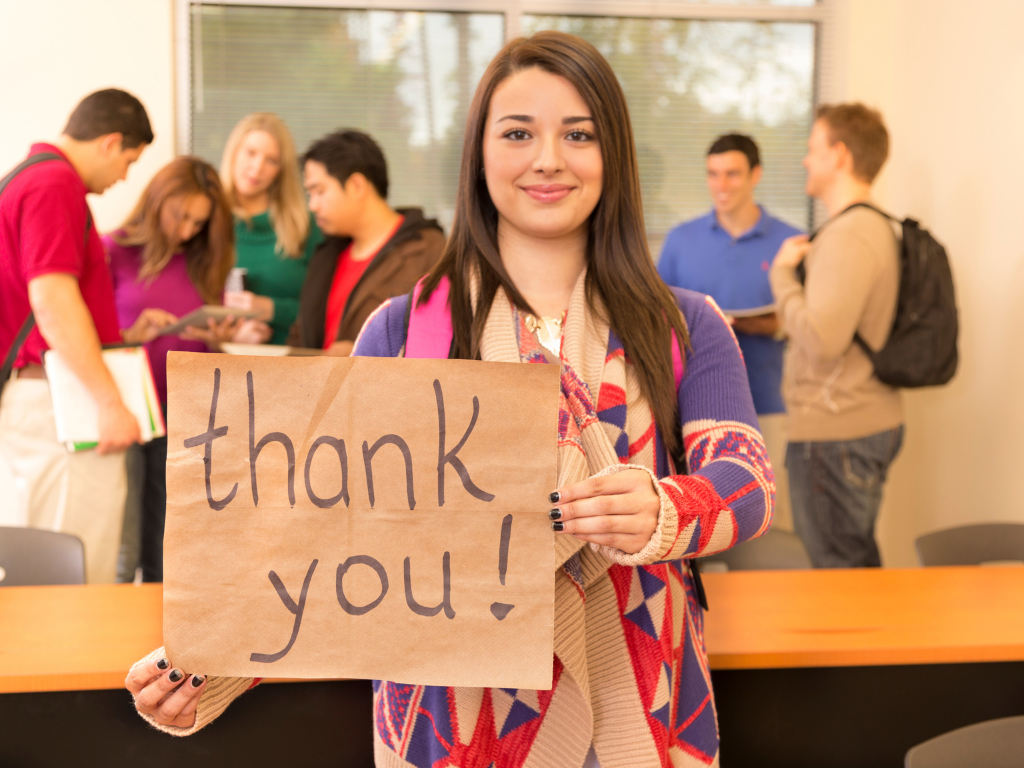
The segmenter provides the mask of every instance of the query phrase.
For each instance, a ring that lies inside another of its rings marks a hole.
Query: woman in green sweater
[[[234,210],[237,266],[247,270],[245,290],[225,293],[225,306],[257,311],[259,320],[245,324],[234,338],[238,341],[284,343],[297,314],[299,298],[309,259],[322,236],[307,208],[299,173],[296,151],[289,130],[280,118],[270,113],[255,113],[245,117],[235,126],[226,144],[221,165],[222,182]]]

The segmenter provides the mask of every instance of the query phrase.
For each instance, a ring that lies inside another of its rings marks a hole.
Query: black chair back
[[[79,538],[69,534],[31,528],[9,527],[0,527],[0,587],[75,584],[85,584],[85,561],[84,546]]]
[[[905,758],[905,768],[961,768],[965,766],[983,766],[987,768],[1020,768],[1024,763],[1024,716],[986,721],[951,731],[922,743],[909,750]]]
[[[809,556],[800,538],[795,534],[787,531],[772,529],[761,536],[743,543],[723,552],[700,559],[701,569],[706,572],[713,572],[727,570],[782,570],[807,569],[812,567]]]
[[[933,532],[919,537],[915,542],[920,564],[925,566],[977,565],[988,562],[1015,561],[1024,562],[1024,523],[986,523],[961,526]]]

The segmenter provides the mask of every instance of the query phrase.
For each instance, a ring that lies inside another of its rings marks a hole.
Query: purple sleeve
[[[669,548],[666,559],[712,554],[763,533],[770,525],[774,502],[774,476],[759,429],[741,353],[727,320],[712,299],[693,292],[676,290],[676,294],[687,321],[693,349],[688,356],[679,394],[680,419],[689,474],[662,478],[661,487],[675,506],[679,521],[677,539]]]
[[[406,335],[405,314],[409,296],[401,296],[387,300],[371,314],[363,325],[352,352],[353,356],[384,357],[397,357],[404,344]]]

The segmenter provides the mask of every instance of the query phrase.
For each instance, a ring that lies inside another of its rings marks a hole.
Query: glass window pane
[[[446,229],[450,228],[465,118],[474,89],[484,69],[504,42],[504,15],[491,13],[434,13],[295,8],[194,5],[192,20],[193,66],[192,119],[192,151],[218,166],[228,134],[239,119],[252,111],[277,112],[290,126],[300,153],[316,138],[340,128],[355,128],[371,134],[381,144],[388,161],[392,206],[423,206],[427,215],[439,217]]]
[[[802,228],[808,228],[810,208],[803,190],[805,174],[800,162],[806,150],[806,140],[812,117],[815,37],[813,24],[739,21],[696,21],[640,18],[523,16],[523,35],[552,28],[580,35],[594,44],[611,63],[627,96],[638,152],[648,234],[656,258],[666,232],[681,221],[706,213],[712,206],[705,182],[704,154],[710,144],[720,133],[741,132],[753,136],[761,148],[764,176],[757,192],[758,199],[774,215]]]

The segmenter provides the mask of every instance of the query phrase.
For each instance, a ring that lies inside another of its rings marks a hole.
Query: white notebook
[[[50,350],[43,356],[52,399],[58,440],[66,445],[71,452],[95,448],[99,440],[99,417],[98,408],[92,396],[56,351]],[[102,351],[102,357],[116,384],[126,407],[138,420],[142,441],[147,442],[167,434],[147,353],[143,347],[129,347]]]

